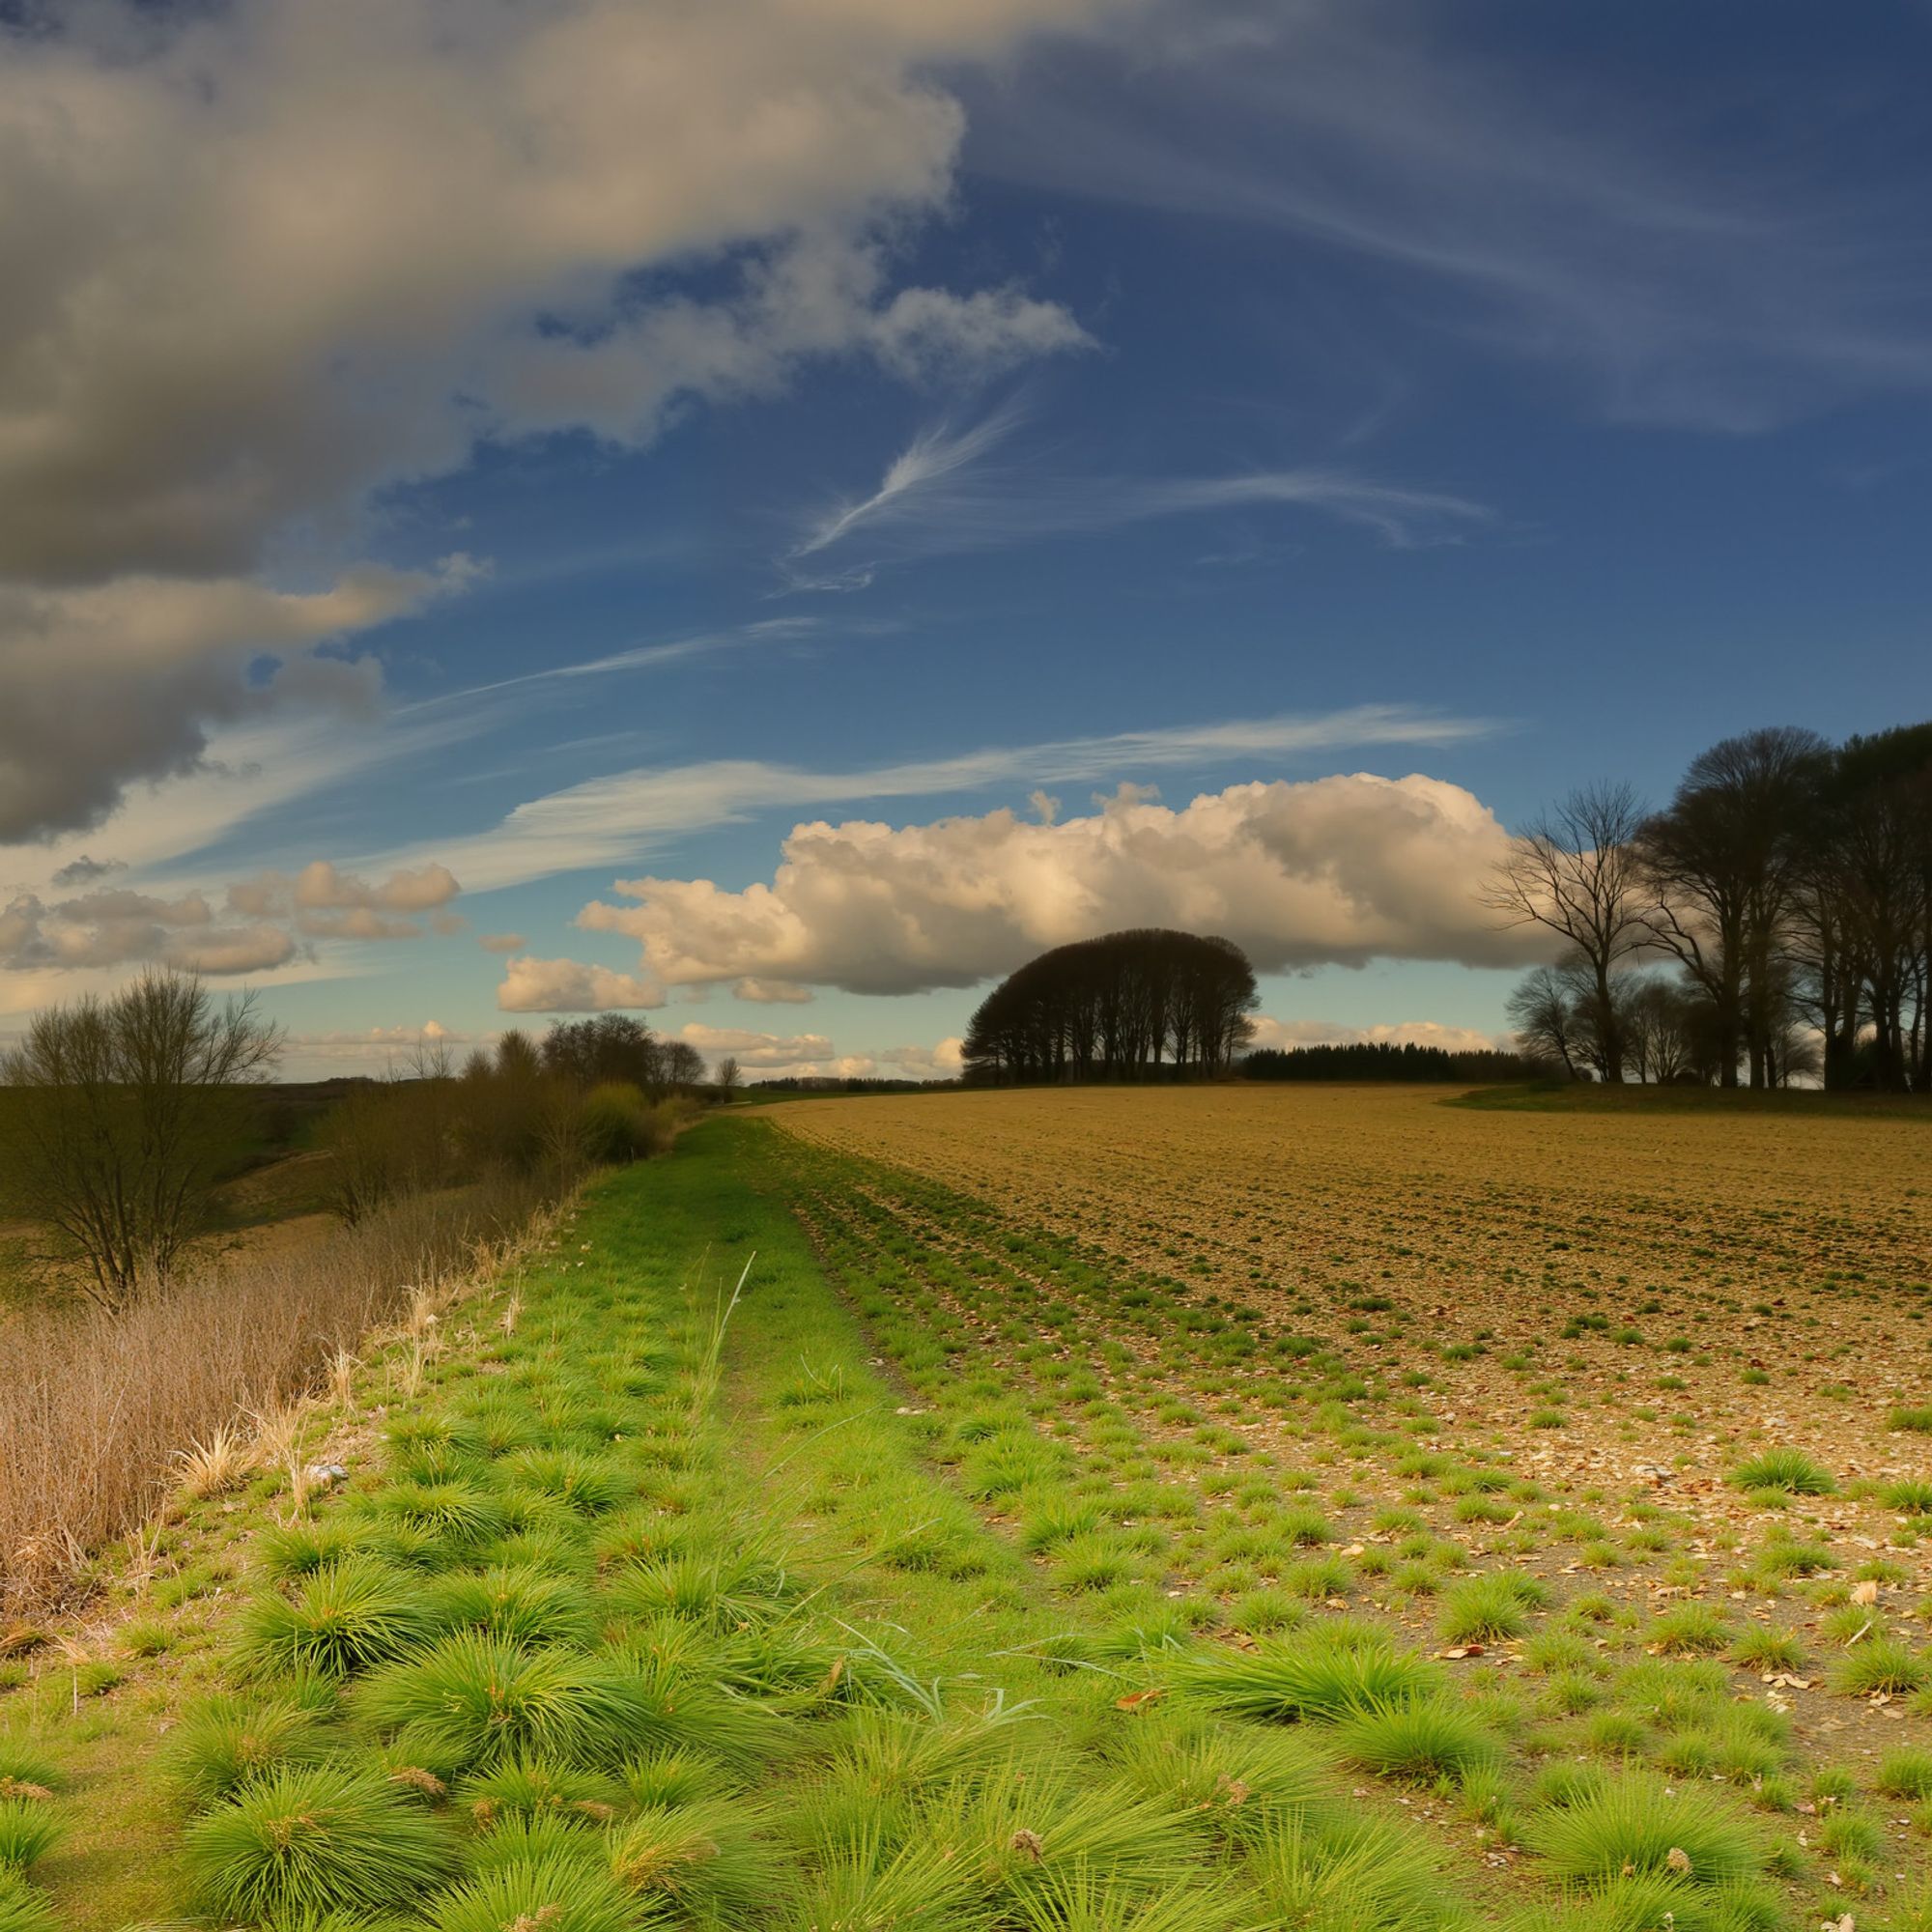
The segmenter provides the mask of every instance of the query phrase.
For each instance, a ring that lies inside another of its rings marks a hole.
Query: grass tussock
[[[433,1819],[412,1804],[398,1787],[371,1770],[318,1766],[276,1768],[190,1824],[184,1848],[197,1892],[207,1907],[241,1921],[298,1920],[331,1913],[375,1914],[408,1903],[445,1877],[453,1861],[449,1839]]]
[[[1726,1479],[1732,1486],[1747,1492],[1767,1492],[1788,1495],[1821,1495],[1834,1492],[1836,1484],[1832,1472],[1804,1451],[1786,1446],[1762,1452],[1733,1468]]]
[[[1174,1664],[1170,1681],[1179,1695],[1230,1715],[1267,1719],[1337,1719],[1352,1714],[1385,1710],[1415,1701],[1440,1688],[1441,1669],[1373,1627],[1337,1620],[1282,1637],[1262,1640],[1252,1651],[1206,1651],[1185,1656]]]
[[[1707,1889],[1753,1877],[1762,1867],[1763,1854],[1754,1826],[1721,1798],[1692,1786],[1663,1782],[1635,1773],[1605,1780],[1578,1795],[1574,1803],[1546,1809],[1529,1827],[1528,1838],[1557,1880],[1599,1891],[1628,1878],[1650,1879]]]

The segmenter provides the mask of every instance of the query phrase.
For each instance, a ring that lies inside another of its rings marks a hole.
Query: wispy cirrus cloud
[[[819,512],[777,563],[790,588],[857,589],[868,586],[880,566],[920,557],[1107,530],[1160,520],[1236,510],[1306,511],[1366,528],[1390,547],[1408,548],[1459,538],[1497,520],[1490,507],[1459,495],[1398,486],[1330,466],[1252,467],[1220,474],[1164,477],[1079,473],[1057,469],[1043,456],[1009,452],[1027,417],[1022,407],[1012,401],[961,428],[943,421],[923,429],[888,465],[876,489]]]
[[[954,755],[838,772],[756,760],[717,760],[630,770],[588,781],[526,801],[486,833],[438,840],[433,850],[400,847],[357,861],[363,868],[387,870],[435,861],[454,867],[470,895],[633,860],[698,831],[746,821],[758,812],[897,798],[937,797],[1058,781],[1116,782],[1124,774],[1258,760],[1273,762],[1355,748],[1442,746],[1493,736],[1506,727],[1496,719],[1445,715],[1411,706],[1376,704],[1324,713],[1243,719],[979,750]]]
[[[708,658],[808,640],[827,629],[823,620],[810,615],[787,615],[683,635],[589,659],[555,665],[423,699],[406,710],[426,710],[471,701],[509,690],[645,672]]]
[[[1416,0],[1193,0],[1156,11],[1132,40],[1093,40],[969,93],[974,169],[1063,192],[1264,230],[1383,272],[1426,301],[1424,328],[1578,374],[1610,418],[1735,433],[1763,431],[1858,397],[1932,390],[1932,292],[1919,202],[1837,164],[1867,142],[1866,161],[1896,167],[1895,131],[1919,113],[1907,63],[1815,90],[1785,86],[1770,115],[1747,58],[1723,71],[1625,72],[1576,48],[1541,60],[1506,34],[1472,34],[1468,10]]]

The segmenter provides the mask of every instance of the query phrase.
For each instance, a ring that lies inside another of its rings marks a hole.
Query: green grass
[[[1532,1824],[1526,1836],[1558,1879],[1599,1891],[1628,1878],[1680,1881],[1688,1888],[1709,1888],[1756,1875],[1763,1863],[1763,1851],[1754,1826],[1721,1799],[1693,1785],[1667,1786],[1656,1777],[1631,1772],[1578,1795],[1574,1802],[1546,1810]]]
[[[5,1870],[0,1870],[0,1932],[61,1932],[60,1923],[45,1898],[22,1878]]]
[[[337,1913],[374,1914],[413,1901],[448,1875],[455,1859],[447,1835],[379,1771],[329,1766],[281,1767],[268,1772],[189,1824],[184,1846],[196,1895],[207,1908],[238,1919],[302,1919]]]
[[[1880,1763],[1874,1781],[1876,1790],[1886,1795],[1909,1801],[1932,1800],[1932,1750],[1912,1747],[1890,1752]]]
[[[1708,1655],[1722,1651],[1733,1639],[1732,1626],[1712,1606],[1698,1603],[1686,1603],[1662,1613],[1652,1621],[1645,1634],[1647,1644],[1664,1654],[1693,1656]]]
[[[1932,1662],[1894,1638],[1877,1637],[1850,1648],[1834,1665],[1832,1672],[1833,1688],[1846,1694],[1904,1693],[1918,1690],[1932,1680]]]
[[[0,1871],[24,1879],[59,1840],[62,1834],[61,1822],[45,1800],[15,1798],[0,1800]]]
[[[292,1698],[257,1697],[218,1693],[190,1708],[166,1738],[161,1758],[169,1782],[192,1804],[226,1799],[246,1781],[273,1768],[310,1762],[327,1752],[327,1744],[316,1704]]]
[[[1430,1699],[1356,1711],[1343,1719],[1335,1731],[1335,1746],[1347,1761],[1374,1773],[1410,1782],[1431,1783],[1440,1778],[1459,1782],[1474,1773],[1494,1770],[1504,1759],[1503,1747],[1492,1732],[1476,1717],[1447,1701]]]
[[[543,1932],[638,1932],[639,1902],[611,1874],[585,1859],[555,1852],[523,1860],[487,1872],[430,1903],[428,1918],[436,1932],[509,1932],[509,1928],[543,1928]]]
[[[1548,1589],[1534,1578],[1518,1572],[1492,1572],[1461,1579],[1443,1594],[1436,1628],[1445,1642],[1452,1644],[1493,1641],[1517,1636],[1527,1629],[1530,1610],[1548,1602]]]
[[[1788,1446],[1767,1450],[1731,1469],[1726,1479],[1732,1486],[1746,1492],[1765,1491],[1785,1495],[1821,1495],[1833,1492],[1837,1486],[1832,1473],[1804,1452]]]
[[[1379,1628],[1335,1621],[1312,1626],[1292,1635],[1261,1640],[1252,1651],[1209,1651],[1186,1655],[1170,1667],[1168,1682],[1182,1698],[1230,1715],[1262,1719],[1329,1719],[1410,1702],[1437,1691],[1442,1682],[1441,1668],[1400,1645]]]
[[[307,1672],[338,1679],[407,1654],[430,1639],[436,1621],[421,1582],[372,1557],[351,1552],[291,1581],[284,1590],[267,1590],[250,1607],[241,1624],[240,1656],[243,1668],[266,1680]]]

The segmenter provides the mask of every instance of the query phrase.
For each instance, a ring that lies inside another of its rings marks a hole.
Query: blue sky
[[[262,991],[300,1072],[370,1068],[430,1026],[457,1042],[609,1006],[760,1069],[943,1072],[979,985],[1059,939],[1151,920],[1231,931],[1263,965],[1266,1037],[1492,1035],[1530,943],[1493,929],[1471,896],[1506,828],[1577,781],[1614,773],[1658,797],[1713,739],[1770,722],[1846,734],[1932,710],[1927,403],[1932,391],[1932,135],[1921,110],[1932,18],[1921,6],[1551,9],[1381,0],[1169,7],[1074,0],[753,0],[702,15],[642,0],[572,0],[541,14],[424,0],[236,0],[223,8],[37,10],[0,33],[0,122],[22,159],[0,239],[24,289],[0,336],[0,1020],[168,958]]]

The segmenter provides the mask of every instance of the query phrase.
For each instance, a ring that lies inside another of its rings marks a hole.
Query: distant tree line
[[[904,1094],[930,1091],[948,1091],[959,1083],[952,1080],[918,1081],[886,1077],[821,1075],[786,1075],[750,1083],[747,1093],[796,1094]]]
[[[336,1105],[318,1126],[315,1144],[329,1156],[327,1195],[337,1215],[352,1226],[400,1197],[498,1177],[513,1178],[550,1191],[568,1184],[591,1165],[641,1159],[668,1148],[704,1080],[703,1060],[688,1042],[659,1040],[629,1015],[606,1014],[554,1025],[538,1039],[515,1029],[502,1035],[492,1051],[474,1050],[458,1071],[444,1049],[427,1046],[404,1064],[393,1080],[368,1083]]]
[[[1225,939],[1154,928],[1123,931],[1053,949],[1015,971],[990,993],[972,1017],[963,1046],[964,1079],[975,1084],[1072,1081],[1145,1081],[1224,1075],[1251,1036],[1257,994],[1253,969],[1239,947]]]
[[[1540,1063],[1520,1054],[1497,1050],[1452,1050],[1413,1043],[1360,1042],[1312,1045],[1287,1049],[1258,1049],[1247,1054],[1238,1065],[1243,1078],[1267,1081],[1381,1081],[1410,1083],[1511,1083],[1531,1079],[1543,1069]]]
[[[573,1021],[554,1021],[533,1047],[543,1071],[585,1089],[612,1080],[632,1084],[655,1099],[695,1092],[706,1079],[701,1053],[687,1041],[659,1038],[642,1023],[625,1014],[607,1013]],[[505,1041],[525,1037],[514,1034],[504,1036]]]
[[[1509,923],[1544,925],[1564,943],[1558,959],[1530,973],[1514,993],[1508,1009],[1522,1050],[1577,1078],[1772,1087],[1809,1077],[1831,1089],[1932,1094],[1932,722],[1833,744],[1806,728],[1772,727],[1723,741],[1693,760],[1667,805],[1651,811],[1627,783],[1578,789],[1519,836],[1488,887],[1487,902]]]

